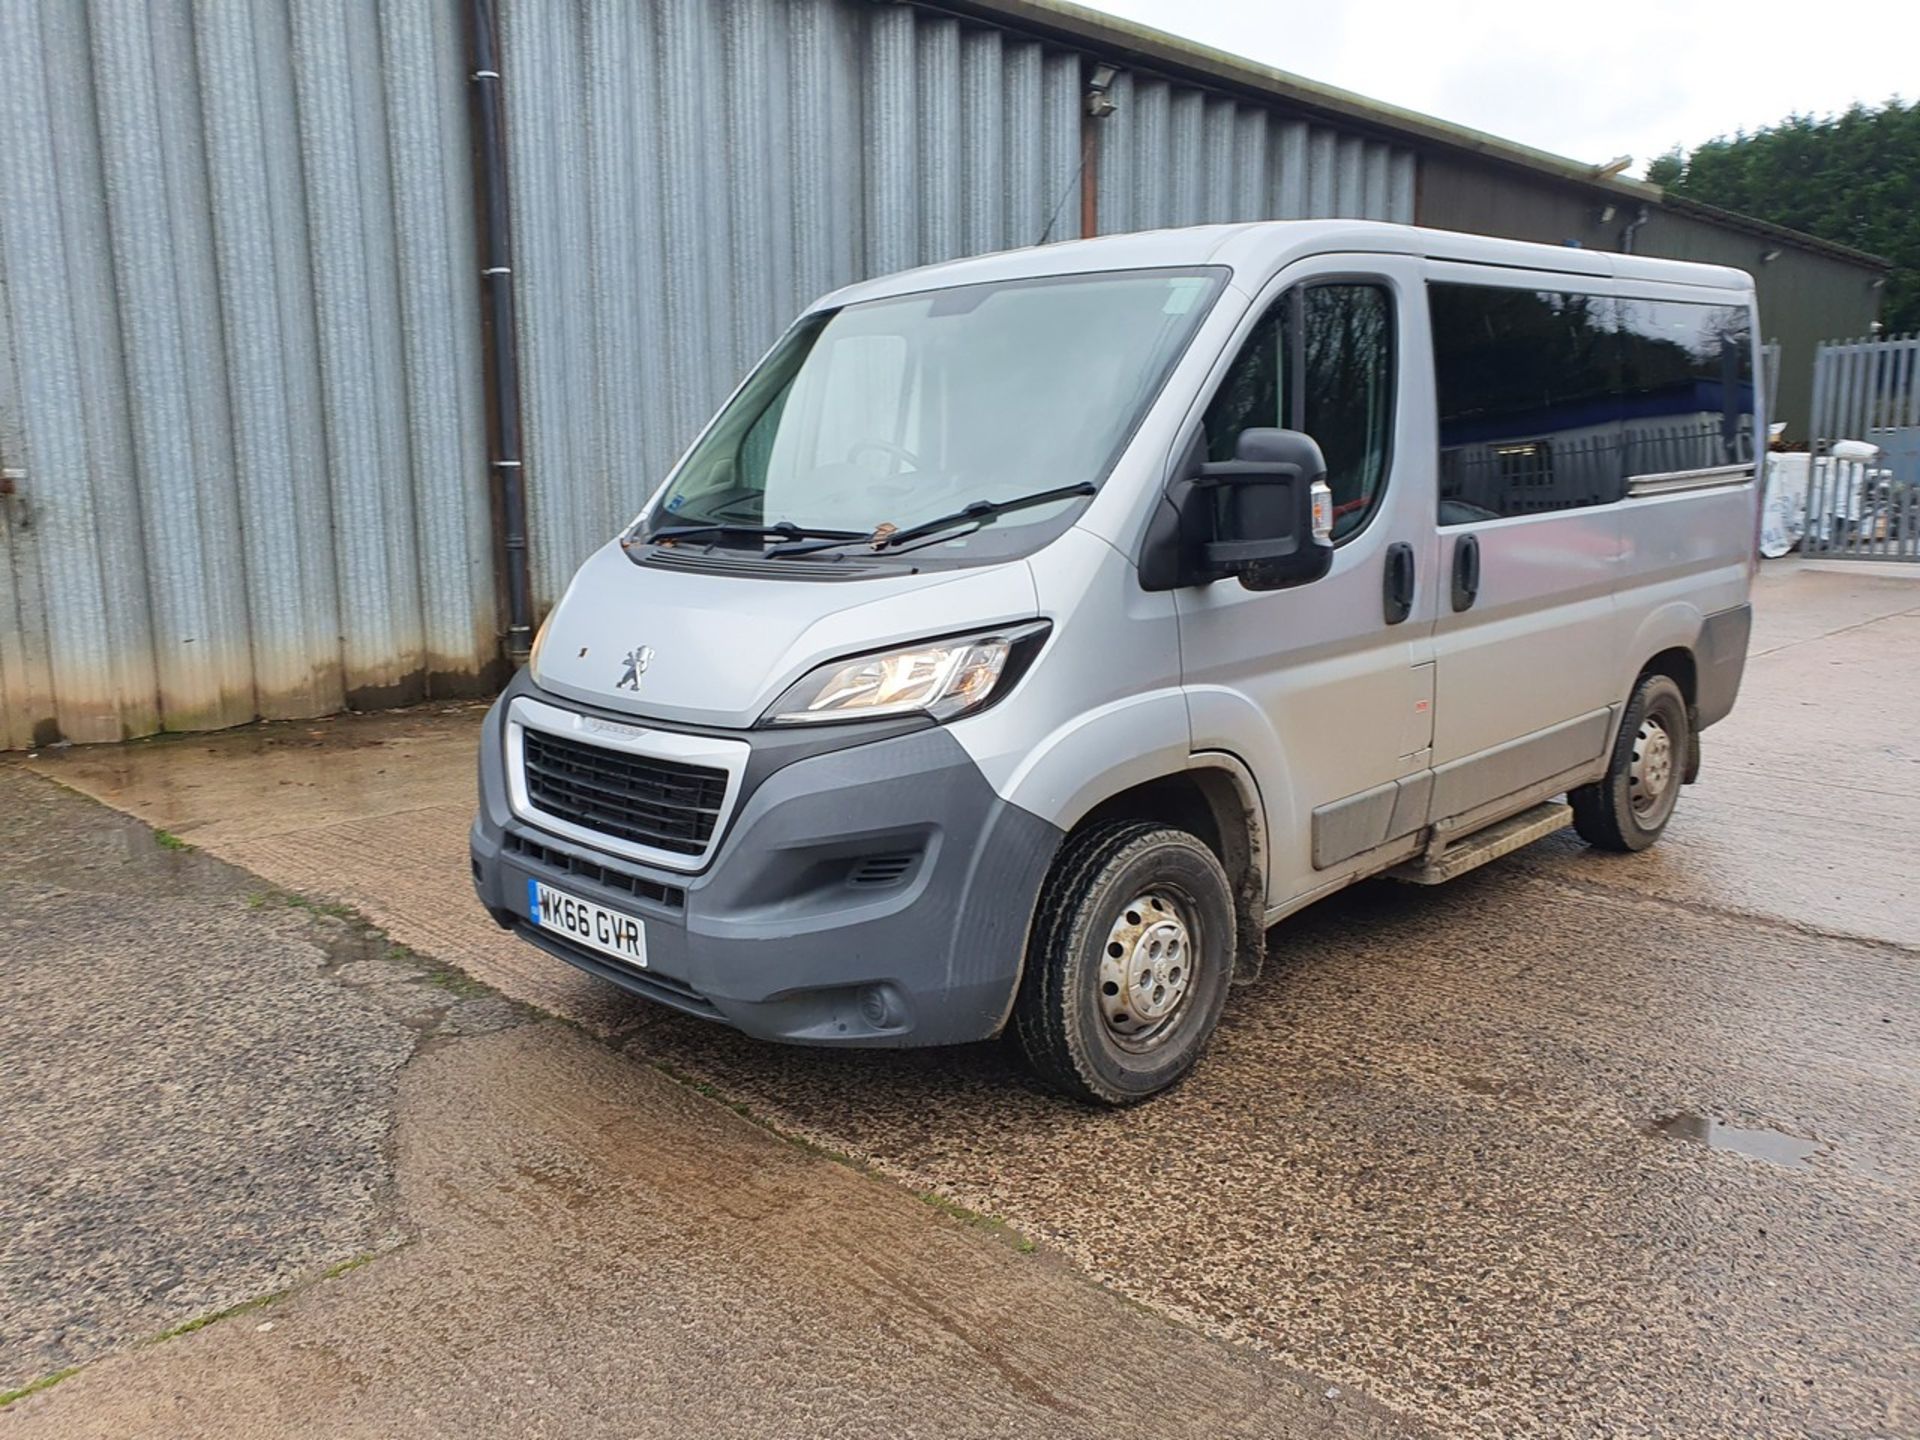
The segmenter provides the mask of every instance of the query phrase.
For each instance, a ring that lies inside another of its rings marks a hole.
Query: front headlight
[[[924,713],[944,722],[983,706],[1003,684],[1011,684],[1046,634],[1045,622],[999,631],[928,642],[827,664],[815,669],[787,690],[764,714],[761,724],[800,724],[855,720]]]
[[[537,681],[539,676],[539,664],[542,651],[552,618],[551,610],[537,629],[529,649],[527,668],[531,676]]]

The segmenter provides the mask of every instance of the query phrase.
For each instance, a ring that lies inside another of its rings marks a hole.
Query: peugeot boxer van
[[[1372,223],[1323,221],[1222,226],[1104,238],[957,261],[855,285],[821,299],[775,344],[622,532],[582,566],[484,728],[471,862],[479,897],[500,924],[605,982],[769,1041],[842,1046],[946,1045],[1012,1032],[1046,1082],[1085,1101],[1125,1105],[1161,1091],[1193,1067],[1238,981],[1258,975],[1269,926],[1368,875],[1441,881],[1569,823],[1595,848],[1633,852],[1655,843],[1700,764],[1700,735],[1732,707],[1744,665],[1756,531],[1757,329],[1750,277],[1728,269]]]

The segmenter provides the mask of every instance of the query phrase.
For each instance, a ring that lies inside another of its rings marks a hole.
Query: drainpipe
[[[1082,149],[1080,170],[1081,214],[1080,234],[1083,239],[1098,235],[1098,198],[1099,132],[1102,121],[1118,108],[1109,92],[1119,72],[1115,66],[1102,62],[1093,65],[1088,78],[1081,123],[1081,141]]]
[[[525,664],[531,648],[533,607],[529,563],[512,278],[502,81],[499,66],[494,0],[468,0],[466,15],[482,322],[481,338],[488,437],[490,487],[507,622],[504,653],[513,666]]]
[[[1642,204],[1638,210],[1634,219],[1624,226],[1620,235],[1621,253],[1634,253],[1634,238],[1637,231],[1648,222],[1650,215],[1650,208]]]

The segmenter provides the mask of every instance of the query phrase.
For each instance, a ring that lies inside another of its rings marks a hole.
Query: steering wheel
[[[870,439],[855,443],[847,453],[847,464],[857,464],[860,456],[868,452],[873,452],[892,457],[903,462],[908,469],[919,471],[924,468],[919,456],[901,445],[886,440]]]

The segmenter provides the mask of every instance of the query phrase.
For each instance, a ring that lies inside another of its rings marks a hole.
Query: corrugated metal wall
[[[858,0],[502,0],[536,608],[552,603],[581,559],[625,521],[719,402],[803,304],[863,276],[1080,233],[1081,56],[914,6]],[[1243,219],[1348,216],[1412,221],[1414,154],[1293,120],[1186,85],[1122,73],[1112,91],[1119,110],[1101,123],[1097,210],[1103,233]]]
[[[0,0],[0,455],[16,494],[0,494],[0,747],[203,728],[474,689],[489,676],[497,648],[462,51],[456,0]],[[626,519],[715,405],[804,302],[849,280],[954,256],[1079,234],[1081,56],[909,5],[845,0],[500,0],[536,606],[544,611],[583,556]],[[1150,76],[1121,75],[1102,131],[1097,202],[1103,232],[1246,218],[1340,215],[1412,219],[1413,155]]]
[[[375,702],[479,685],[495,647],[464,85],[456,10],[445,0],[150,0],[8,0],[0,5],[0,279],[7,364],[0,368],[0,453],[17,493],[0,502],[0,745],[102,739],[336,710],[350,697]]]

